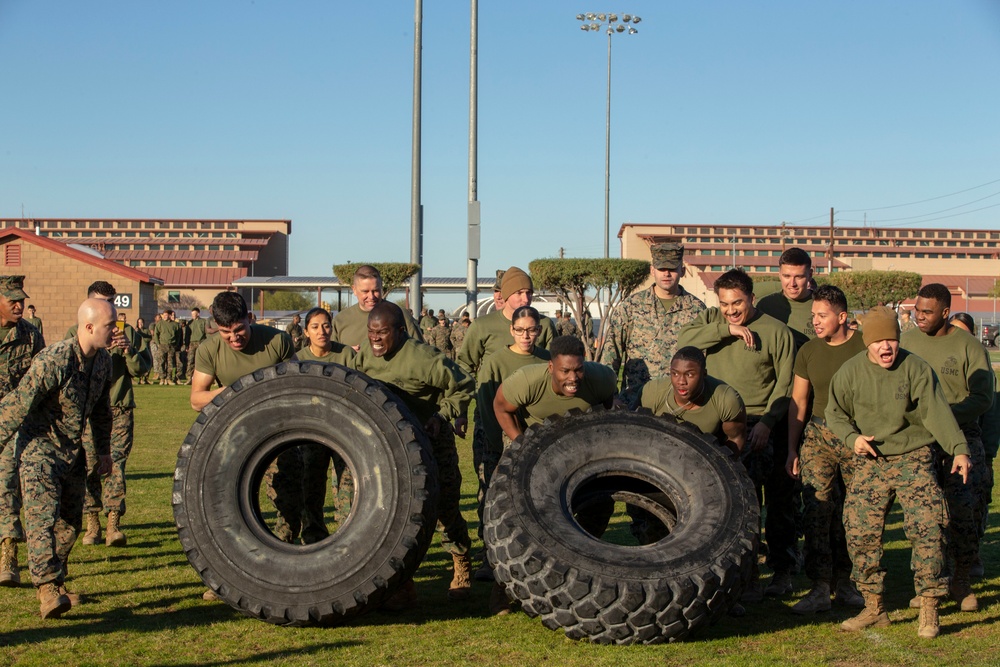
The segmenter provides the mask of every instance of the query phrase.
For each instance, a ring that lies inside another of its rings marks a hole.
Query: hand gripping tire
[[[546,627],[563,630],[571,638],[618,644],[653,643],[678,640],[718,619],[738,599],[749,580],[757,551],[759,513],[756,497],[742,465],[727,456],[714,441],[667,418],[645,412],[599,411],[566,415],[528,430],[523,439],[508,446],[492,478],[485,502],[484,537],[496,577],[529,615],[540,617]],[[584,530],[573,516],[585,504],[610,497],[641,508],[660,519],[670,532],[657,542],[642,546],[622,546],[599,540]]]
[[[364,375],[333,364],[286,362],[245,376],[221,393],[201,412],[179,450],[172,500],[180,542],[189,560],[204,582],[231,606],[251,616],[281,625],[335,624],[379,605],[413,574],[429,547],[436,521],[437,473],[426,437],[407,408],[378,383]],[[350,515],[333,535],[313,545],[292,545],[279,541],[263,522],[257,494],[268,463],[288,447],[309,443],[324,445],[341,456],[353,472],[355,488]]]

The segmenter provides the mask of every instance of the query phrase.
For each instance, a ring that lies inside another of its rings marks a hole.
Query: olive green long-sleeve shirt
[[[911,329],[901,336],[900,346],[928,362],[936,374],[946,398],[958,423],[963,429],[971,427],[978,431],[979,417],[992,406],[994,391],[994,379],[981,343],[967,332],[957,327],[952,327],[948,334],[941,336],[930,336],[917,329]]]
[[[843,364],[831,380],[829,400],[825,413],[828,428],[848,447],[852,448],[859,435],[874,436],[872,447],[881,455],[900,455],[937,442],[949,455],[969,454],[965,438],[951,410],[940,384],[931,367],[925,360],[901,348],[892,369],[885,369],[868,358],[867,353],[856,355]]]
[[[510,331],[511,322],[502,311],[495,311],[475,320],[466,331],[462,346],[457,355],[456,360],[461,368],[471,376],[476,377],[483,362],[486,357],[515,343]],[[556,334],[555,327],[550,318],[544,316],[540,324],[542,330],[535,342],[535,348],[547,349]]]
[[[440,413],[446,420],[466,416],[475,388],[475,381],[444,355],[431,346],[407,338],[396,351],[377,358],[371,350],[370,344],[366,342],[353,360],[354,368],[383,383],[406,404],[423,425],[436,413]]]
[[[755,349],[748,349],[743,339],[730,334],[729,325],[718,308],[712,307],[700,313],[696,319],[681,330],[677,348],[691,345],[703,350],[706,355],[708,375],[721,380],[736,390],[744,402],[749,417],[757,417],[771,430],[786,415],[791,394],[795,348],[794,338],[789,328],[774,318],[758,310],[745,325],[754,333]]]

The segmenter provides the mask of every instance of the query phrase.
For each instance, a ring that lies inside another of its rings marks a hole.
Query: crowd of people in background
[[[816,287],[808,253],[791,247],[779,258],[780,291],[757,300],[752,278],[738,268],[724,273],[713,284],[720,306],[709,308],[682,287],[684,247],[668,242],[651,247],[650,286],[627,297],[609,316],[593,362],[586,359],[590,313],[575,323],[567,307],[549,319],[532,306],[534,291],[530,276],[516,266],[497,272],[491,313],[475,318],[424,307],[418,317],[385,300],[378,269],[362,265],[351,282],[356,304],[334,315],[322,307],[294,314],[284,330],[257,323],[239,293],[221,292],[204,318],[197,307],[184,319],[169,309],[130,325],[113,307],[114,287],[100,281],[90,286],[75,325],[62,343],[45,347],[41,322],[19,276],[0,276],[0,357],[6,361],[0,404],[0,586],[19,586],[17,543],[27,541],[30,569],[43,618],[56,618],[83,601],[65,583],[68,554],[81,531],[85,545],[102,542],[101,512],[107,515],[106,546],[125,546],[125,468],[133,442],[134,384],[191,385],[191,407],[199,412],[237,378],[287,360],[341,364],[383,382],[409,406],[429,437],[440,477],[439,530],[454,567],[447,597],[466,599],[474,580],[493,583],[489,609],[499,615],[513,608],[484,551],[475,552],[460,506],[461,472],[455,438],[471,434],[480,528],[486,491],[503,450],[533,425],[573,408],[646,409],[714,436],[722,451],[743,463],[764,511],[760,550],[771,575],[766,582],[756,566],[751,584],[730,613],[740,615],[765,598],[791,595],[793,575],[803,570],[812,583],[809,593],[790,608],[797,614],[824,612],[837,603],[862,610],[840,626],[846,632],[887,625],[882,539],[886,513],[897,498],[903,507],[905,532],[912,545],[919,637],[938,636],[940,603],[952,598],[963,613],[979,609],[972,583],[984,570],[979,551],[992,491],[992,467],[1000,435],[996,376],[967,314],[950,312],[950,294],[944,285],[926,284],[917,295],[914,318],[881,306],[854,319],[842,291],[832,286]],[[331,534],[322,515],[331,490],[336,524],[350,515],[354,482],[348,465],[322,446],[303,445],[279,455],[264,478],[277,514],[274,536],[287,542],[316,543]],[[631,532],[640,544],[653,544],[665,534],[647,512],[630,507]],[[605,531],[615,503],[594,503],[577,521],[597,538]],[[384,605],[389,610],[405,609],[419,603],[409,580]],[[91,382],[91,391],[73,391],[80,382]],[[211,587],[202,596],[208,601],[220,598]]]

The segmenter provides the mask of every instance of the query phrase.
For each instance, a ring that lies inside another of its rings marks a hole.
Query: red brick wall
[[[134,323],[141,313],[147,322],[151,321],[156,311],[152,285],[125,278],[118,274],[43,248],[18,238],[9,238],[0,245],[17,244],[21,246],[21,266],[0,265],[0,273],[8,275],[25,275],[24,290],[29,296],[24,305],[35,305],[36,316],[42,319],[47,344],[56,342],[64,337],[69,327],[76,323],[77,310],[86,296],[86,288],[95,281],[103,280],[113,284],[119,293],[131,293],[133,300],[132,307],[119,312],[126,312],[128,323]],[[6,253],[0,251],[0,260],[6,262]]]

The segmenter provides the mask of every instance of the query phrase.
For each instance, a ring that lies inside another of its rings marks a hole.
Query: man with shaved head
[[[471,588],[470,538],[466,522],[460,511],[461,476],[454,435],[464,436],[466,427],[466,413],[475,388],[474,380],[434,347],[413,341],[407,334],[403,311],[393,303],[383,301],[373,306],[369,314],[367,328],[368,342],[354,359],[355,368],[384,384],[407,405],[428,435],[439,472],[438,524],[443,535],[442,547],[453,556],[454,575],[448,591],[449,598],[455,600],[467,598]],[[401,609],[416,603],[416,593],[411,579],[385,604],[390,610]]]
[[[89,421],[102,475],[111,470],[110,444],[112,420],[110,402],[112,362],[107,349],[111,346],[116,330],[116,312],[112,303],[99,299],[88,299],[79,307],[77,336],[51,345],[38,354],[18,387],[0,401],[0,448],[15,447],[20,459],[20,471],[31,578],[36,587],[42,619],[57,618],[80,601],[79,596],[68,594],[64,582],[68,557],[82,524],[86,469],[82,440],[84,428]]]

